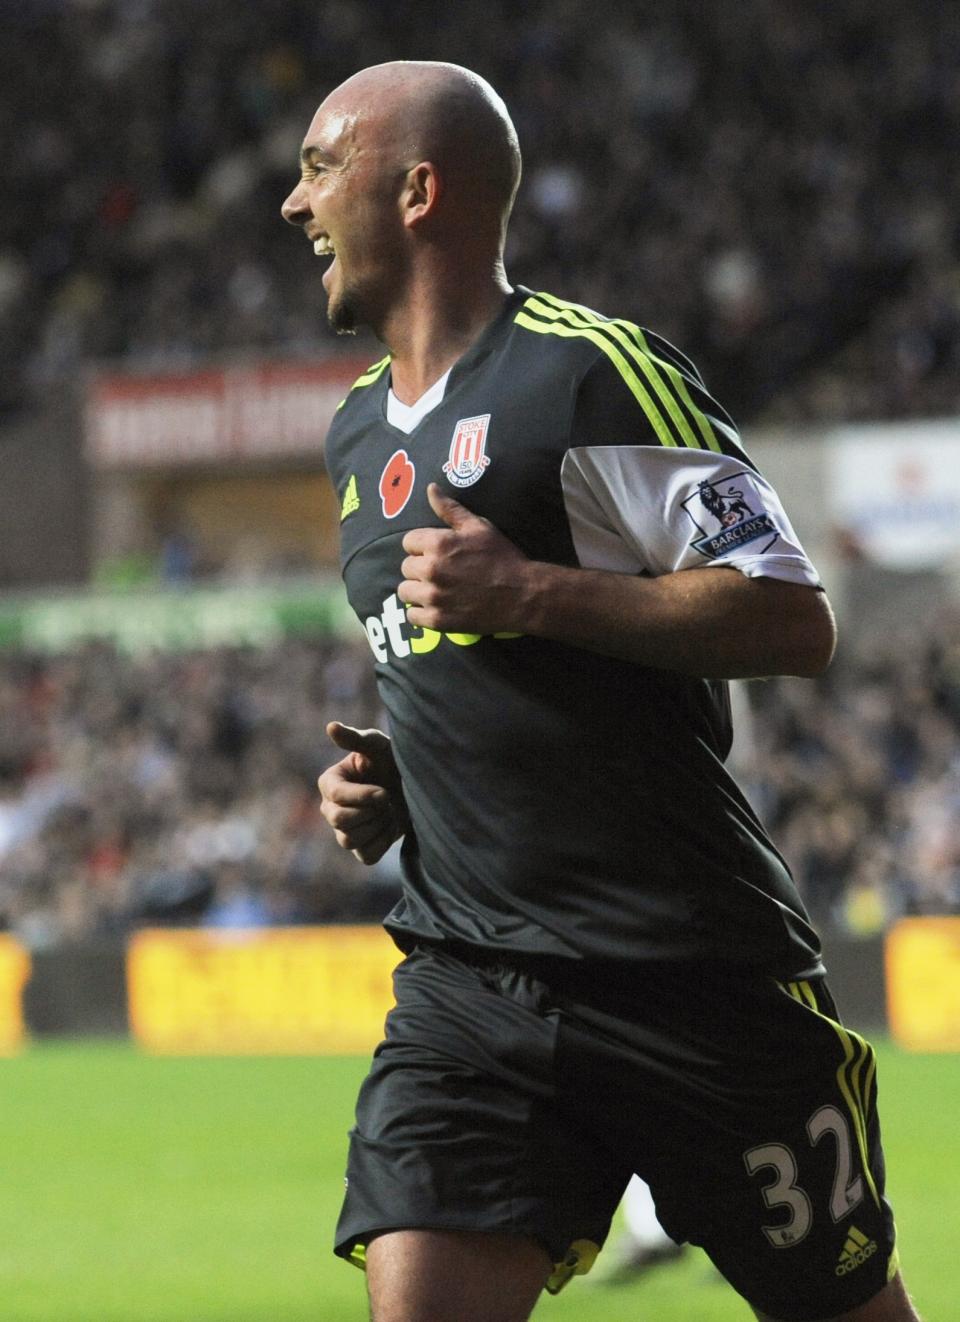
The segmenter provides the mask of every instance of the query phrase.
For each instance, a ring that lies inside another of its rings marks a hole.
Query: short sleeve
[[[819,587],[819,577],[804,552],[773,488],[760,475],[732,456],[701,450],[666,449],[647,445],[597,446],[568,450],[563,463],[561,477],[564,500],[576,552],[582,566],[656,575],[704,565],[729,566],[749,577],[770,577]]]
[[[819,587],[820,579],[804,551],[775,490],[746,458],[731,420],[708,396],[698,375],[679,369],[676,358],[652,357],[643,392],[633,386],[603,363],[584,381],[561,474],[563,498],[577,556],[583,567],[659,575],[699,566],[733,567],[748,577],[767,577]]]

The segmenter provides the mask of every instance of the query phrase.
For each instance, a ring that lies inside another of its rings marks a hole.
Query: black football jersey
[[[451,370],[442,399],[408,434],[388,422],[389,358],[362,375],[337,413],[326,444],[327,465],[341,501],[342,570],[349,601],[366,631],[413,824],[401,851],[405,890],[385,925],[403,950],[421,940],[466,942],[484,949],[596,962],[695,959],[750,962],[782,978],[821,972],[819,947],[787,868],[724,766],[731,738],[727,684],[649,668],[532,636],[442,633],[410,626],[397,593],[406,531],[440,525],[425,496],[431,480],[492,523],[533,559],[626,573],[658,574],[711,564],[816,585],[817,580],[772,489],[742,451],[735,429],[688,361],[649,331],[519,287],[487,330]]]

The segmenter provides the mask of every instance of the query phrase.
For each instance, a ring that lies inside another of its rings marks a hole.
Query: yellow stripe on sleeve
[[[684,443],[689,448],[708,448],[720,453],[721,447],[708,418],[694,403],[682,375],[676,367],[655,355],[651,350],[640,327],[624,319],[607,319],[587,308],[557,298],[541,291],[534,298],[549,305],[557,312],[569,313],[585,322],[605,328],[622,343],[647,376],[680,432]],[[680,397],[697,425],[702,441],[696,437],[686,417],[676,402],[676,396]],[[537,307],[542,315],[550,315],[546,309]],[[664,372],[669,382],[665,381],[658,368]]]
[[[610,359],[643,410],[663,446],[677,448],[677,443],[662,416],[635,371],[613,343],[591,327],[578,327],[559,322],[548,323],[534,319],[522,309],[515,316],[515,322],[524,328],[540,334],[551,334],[568,338],[583,338],[592,342]]]
[[[636,333],[639,342],[652,361],[658,363],[667,373],[675,388],[691,413],[708,448],[720,453],[722,449],[709,418],[694,402],[690,395],[684,375],[672,364],[660,358],[651,351],[642,330],[637,326]]]
[[[525,306],[542,317],[578,328],[591,328],[616,341],[623,351],[640,369],[659,401],[658,408],[665,424],[664,410],[676,428],[681,444],[689,448],[701,448],[690,426],[649,356],[640,350],[635,341],[620,323],[587,314],[572,306],[554,305],[558,300],[547,302],[544,296],[538,295],[526,301]]]

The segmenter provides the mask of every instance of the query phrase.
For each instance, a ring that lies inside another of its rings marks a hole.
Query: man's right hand
[[[360,730],[332,721],[327,727],[328,736],[348,754],[319,776],[318,785],[322,798],[321,812],[335,831],[337,842],[365,864],[376,863],[410,826],[399,774],[393,756],[389,737],[376,729]]]

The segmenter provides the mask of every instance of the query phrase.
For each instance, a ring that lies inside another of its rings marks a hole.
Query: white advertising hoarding
[[[827,450],[829,502],[834,523],[863,555],[885,568],[904,570],[934,569],[960,563],[960,420],[954,421],[888,423],[842,427],[830,433]]]

